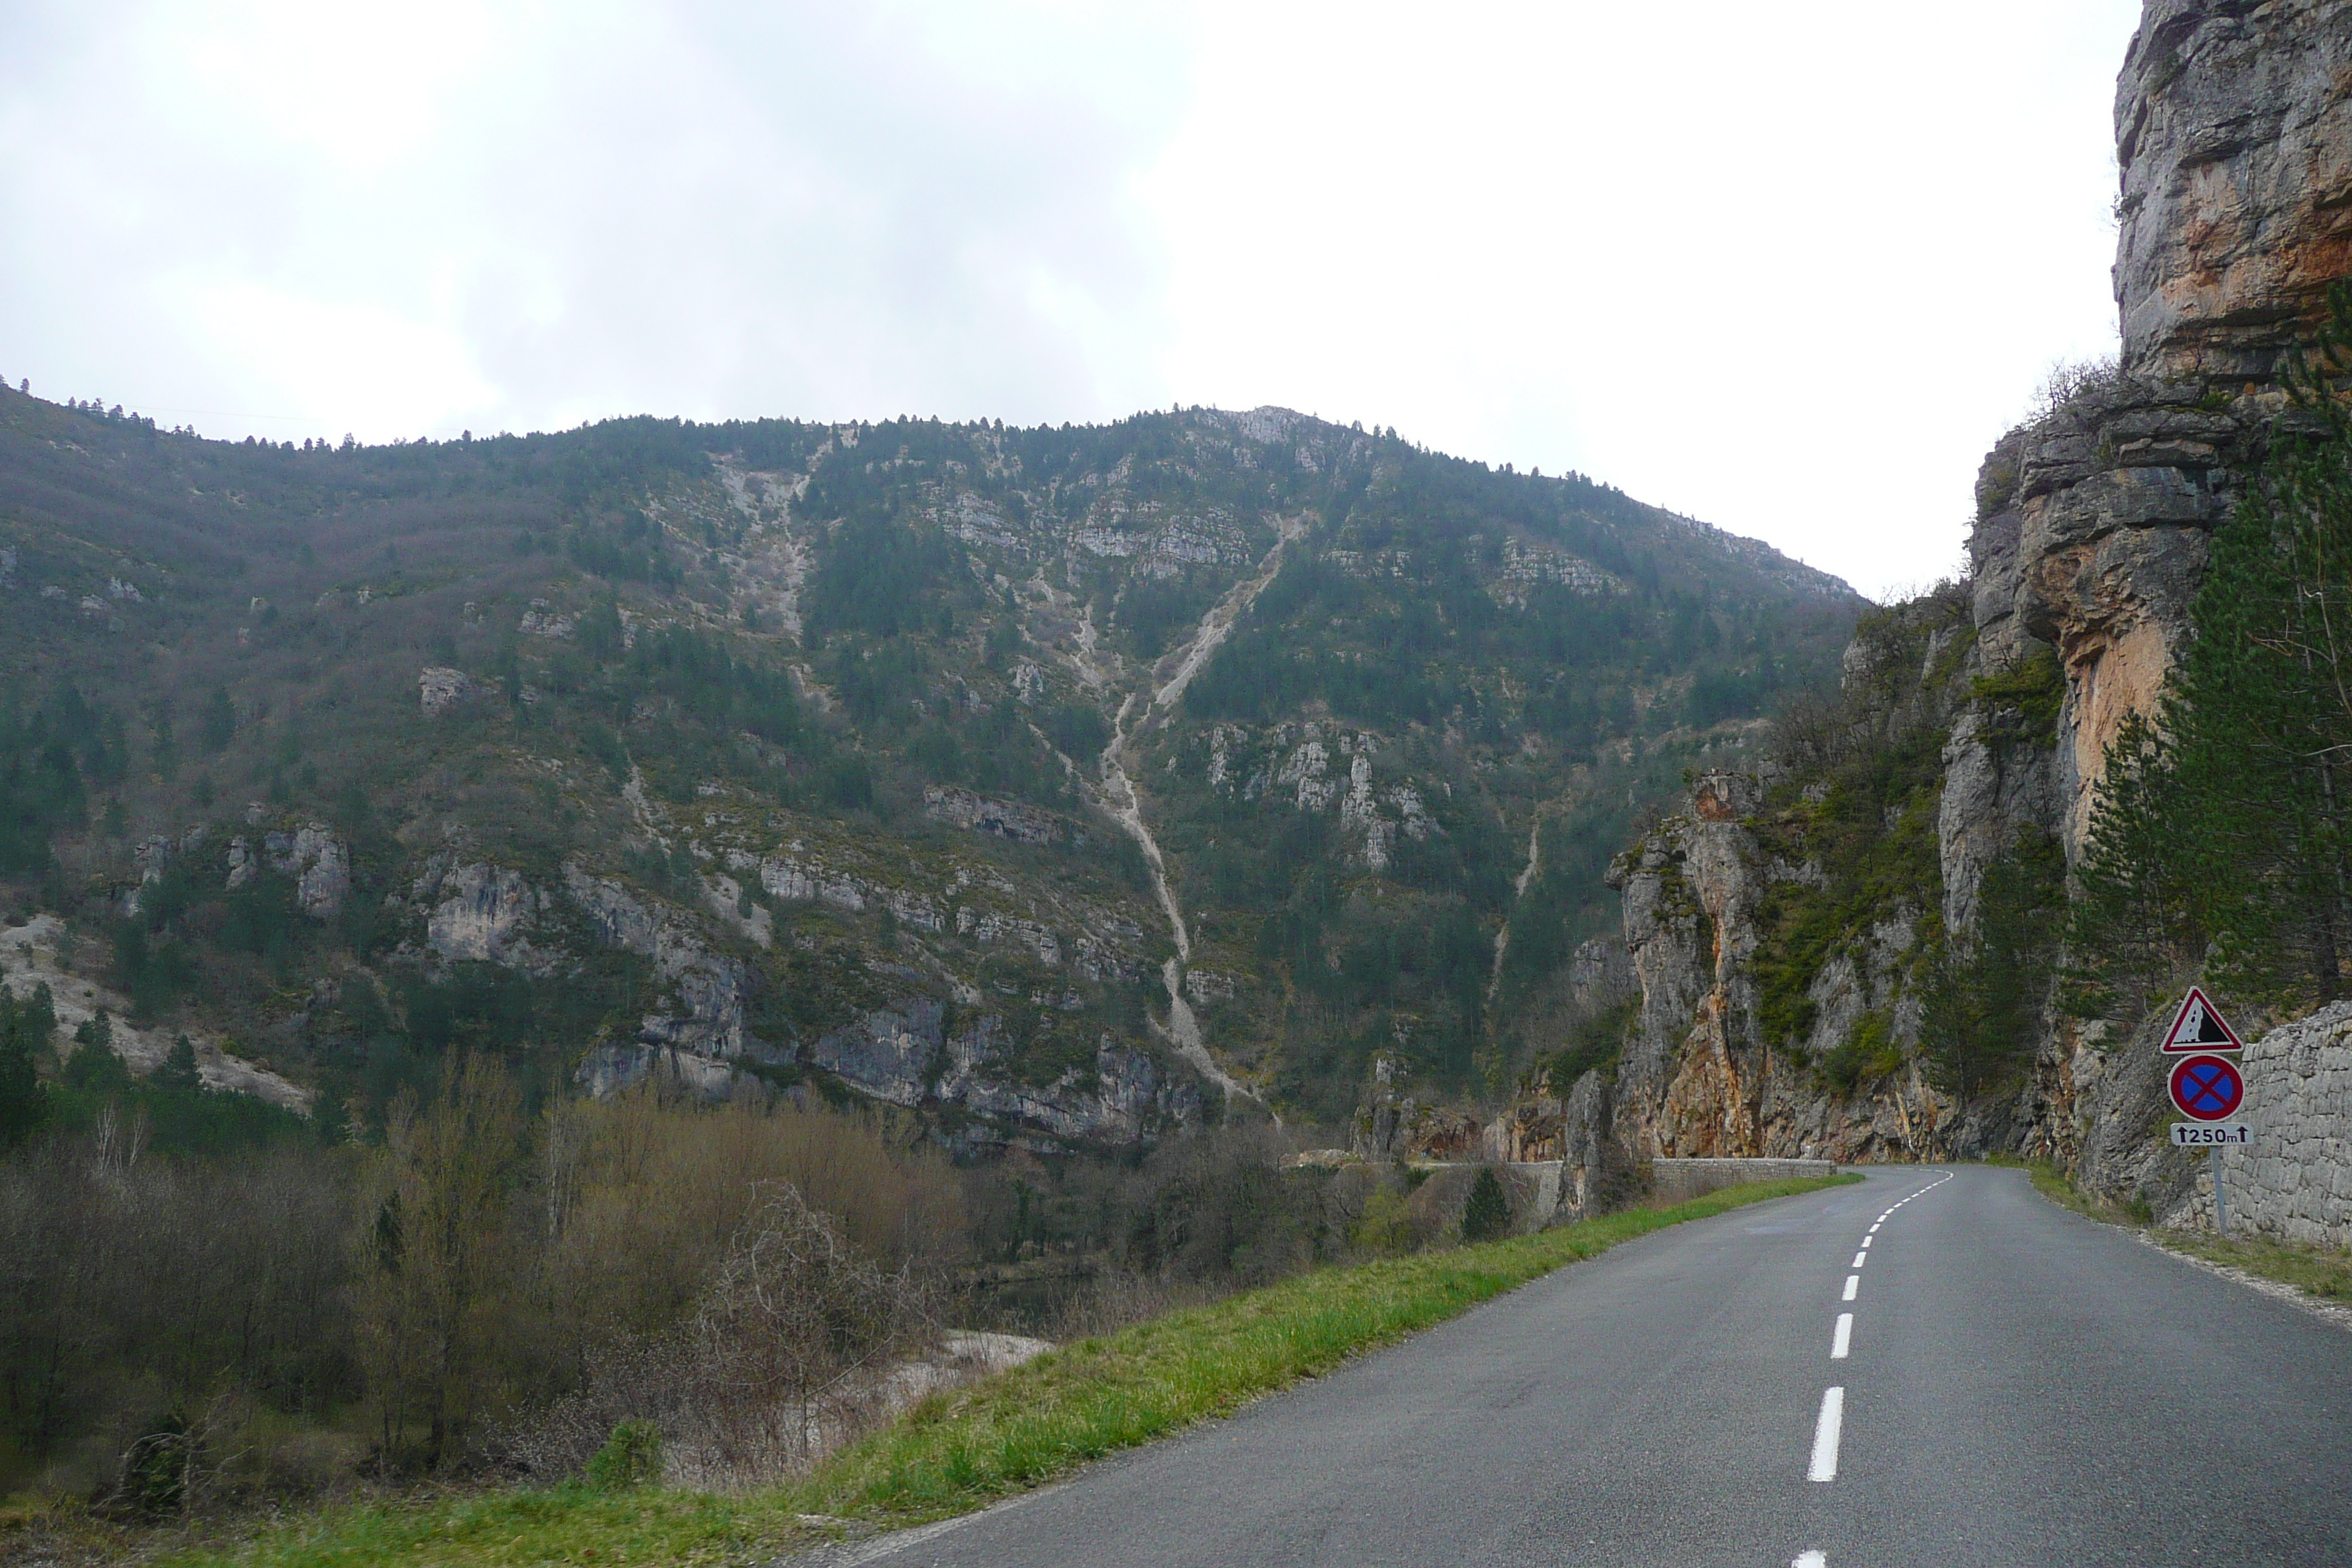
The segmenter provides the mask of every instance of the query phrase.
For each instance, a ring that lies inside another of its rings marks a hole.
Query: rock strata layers
[[[2270,381],[2295,332],[2320,315],[2328,286],[2352,272],[2352,6],[2342,0],[2148,0],[2118,83],[2116,115],[2120,234],[2115,276],[2128,372],[2150,378]]]

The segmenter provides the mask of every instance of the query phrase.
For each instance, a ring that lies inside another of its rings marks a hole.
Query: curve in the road
[[[1657,1232],[1529,1285],[1406,1342],[1184,1436],[1093,1466],[1075,1479],[963,1520],[833,1551],[815,1561],[925,1568],[1087,1563],[1171,1568],[1411,1564],[1734,1565],[1748,1568],[2045,1568],[2053,1564],[2343,1565],[2352,1553],[2352,1335],[2045,1202],[2015,1170],[1874,1168],[1864,1184],[1777,1201]]]

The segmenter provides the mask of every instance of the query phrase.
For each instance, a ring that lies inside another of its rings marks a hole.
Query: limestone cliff
[[[2352,272],[2352,5],[2339,0],[2150,0],[2118,81],[2119,236],[2114,279],[2123,341],[2116,364],[2079,375],[2039,417],[2005,436],[1983,462],[1966,579],[1866,628],[1848,658],[1844,702],[1829,715],[1791,720],[1777,763],[1754,774],[1709,774],[1616,868],[1641,1002],[1615,1068],[1569,1092],[1604,1097],[1621,1159],[1689,1154],[1938,1157],[2000,1150],[2055,1156],[2110,1194],[2183,1217],[2200,1201],[2191,1163],[2148,1137],[2163,1119],[2152,1026],[2119,1034],[2056,1016],[2045,994],[2032,1014],[2033,1057],[1990,1092],[1964,1096],[1922,1066],[1922,1013],[1935,977],[1977,951],[1989,873],[2047,841],[2070,866],[2079,855],[2105,752],[2128,715],[2152,713],[2185,637],[2210,531],[2230,513],[2285,408],[2278,374],[2334,282]],[[2270,1053],[2320,1080],[2296,1147],[2335,1147],[2340,1018]],[[2339,1203],[2321,1215],[2272,1172],[2279,1228],[2345,1235]],[[1853,807],[1856,773],[1835,761],[1859,744],[1893,774],[1867,823]]]

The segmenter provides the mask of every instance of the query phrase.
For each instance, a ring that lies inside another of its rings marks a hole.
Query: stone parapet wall
[[[1655,1197],[1671,1201],[1686,1200],[1723,1187],[1749,1183],[1835,1175],[1839,1167],[1834,1162],[1821,1160],[1759,1158],[1662,1158],[1652,1161],[1653,1188]]]
[[[2294,1242],[2352,1247],[2352,1003],[2344,1001],[2250,1041],[2241,1061],[2248,1087],[2242,1121],[2252,1129],[2252,1144],[2224,1150],[2222,1161],[2232,1233],[2242,1237],[2250,1232]],[[2200,1176],[2195,1223],[2210,1224],[2210,1182]]]

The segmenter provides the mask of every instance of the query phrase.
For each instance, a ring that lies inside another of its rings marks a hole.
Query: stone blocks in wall
[[[2241,1063],[2248,1085],[2244,1121],[2252,1128],[2253,1143],[2223,1151],[2223,1168],[2233,1234],[2254,1233],[2290,1242],[2352,1247],[2352,1002],[2337,1003],[2249,1042]],[[2209,1194],[2202,1205],[2207,1222],[2210,1216]]]
[[[1723,1187],[1745,1184],[1834,1175],[1838,1168],[1834,1162],[1820,1160],[1748,1158],[1661,1158],[1652,1162],[1654,1196],[1671,1203],[1684,1201]]]

